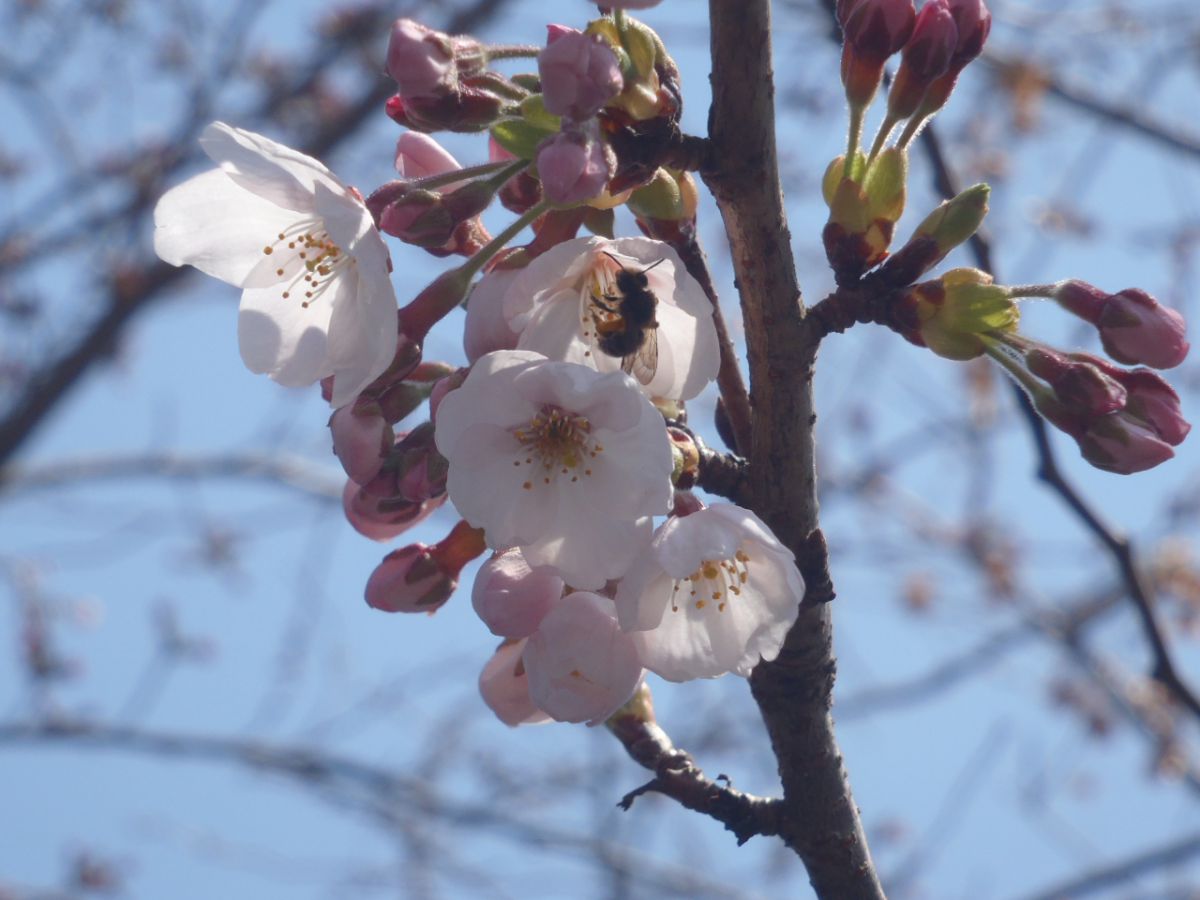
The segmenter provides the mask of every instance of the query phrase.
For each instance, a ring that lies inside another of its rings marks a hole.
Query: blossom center
[[[588,464],[605,449],[591,435],[591,424],[586,417],[546,404],[530,421],[512,430],[524,453],[512,463],[517,468],[531,467],[526,473],[523,489],[532,490],[536,482],[549,486],[561,476],[568,476],[571,483],[593,474]]]
[[[715,560],[705,559],[694,572],[685,578],[676,580],[673,589],[671,601],[672,612],[680,611],[679,598],[682,591],[687,590],[684,606],[691,605],[697,610],[702,610],[713,604],[718,612],[725,612],[729,598],[741,596],[743,586],[748,580],[751,557],[739,548],[732,557]]]
[[[276,240],[263,248],[263,254],[277,262],[276,275],[284,281],[283,300],[302,296],[301,306],[305,308],[320,297],[344,267],[355,262],[328,235],[320,219],[305,219],[278,233]]]

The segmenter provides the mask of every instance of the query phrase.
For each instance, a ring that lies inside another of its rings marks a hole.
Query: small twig
[[[735,835],[740,846],[756,835],[775,835],[779,833],[780,801],[746,794],[733,788],[723,775],[714,780],[706,776],[688,753],[675,747],[667,734],[656,724],[644,721],[633,713],[612,717],[606,724],[636,762],[656,774],[650,781],[626,794],[618,804],[622,809],[629,810],[637,798],[651,792],[664,794],[689,809],[706,815],[720,822]]]

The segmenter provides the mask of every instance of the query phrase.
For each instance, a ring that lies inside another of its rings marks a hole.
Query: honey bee
[[[657,369],[658,351],[656,310],[658,299],[650,288],[646,273],[661,263],[662,259],[639,271],[628,270],[611,254],[605,253],[621,267],[615,278],[616,293],[599,296],[593,295],[591,301],[594,306],[592,317],[596,331],[598,348],[607,355],[620,358],[622,371],[633,376],[645,386],[652,381]]]

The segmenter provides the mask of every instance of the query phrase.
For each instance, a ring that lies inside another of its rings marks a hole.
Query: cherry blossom
[[[485,531],[488,545],[499,550],[518,546],[531,566],[554,565],[568,584],[578,588],[596,589],[620,576],[650,537],[652,515],[664,515],[670,509],[672,458],[662,417],[623,372],[603,374],[577,364],[552,361],[529,351],[496,351],[479,359],[462,385],[441,400],[436,419],[436,444],[449,463],[448,492],[458,511],[471,524]]]
[[[543,353],[547,357],[586,365],[601,372],[615,372],[622,368],[622,359],[600,349],[601,334],[620,327],[618,313],[620,292],[616,282],[622,270],[645,273],[649,289],[657,300],[653,340],[657,346],[657,362],[652,374],[638,371],[643,390],[652,397],[681,400],[693,399],[718,374],[719,352],[711,304],[698,282],[687,272],[675,251],[665,243],[646,238],[620,238],[612,241],[594,237],[565,241],[538,257],[518,275],[504,296],[504,312],[512,329],[520,332],[517,348]]]
[[[622,580],[615,597],[621,626],[633,636],[643,665],[663,678],[678,682],[701,677],[715,677],[730,671],[746,677],[760,660],[774,660],[798,612],[805,587],[789,550],[778,541],[763,522],[750,511],[728,504],[717,504],[685,517],[668,519]]]
[[[644,674],[634,640],[619,627],[612,600],[598,594],[580,591],[562,597],[545,617],[538,629],[528,640],[523,654],[531,699],[535,705],[558,721],[598,723],[608,718],[632,696]]]
[[[493,656],[485,665],[479,677],[479,687],[481,695],[487,705],[505,725],[514,726],[526,724],[542,724],[552,721],[551,717],[537,708],[529,696],[529,680],[525,670],[522,654],[526,644],[524,639],[503,642]]]
[[[555,569],[545,567],[531,568],[519,549],[512,549],[496,555],[481,566],[476,576],[472,592],[472,604],[477,614],[494,634],[505,637],[526,637],[534,631],[554,603],[562,596],[565,586]]]
[[[262,136],[215,121],[205,129],[199,142],[219,168],[196,176],[167,192],[155,207],[155,252],[173,265],[190,264],[209,275],[244,289],[237,326],[242,359],[251,371],[266,374],[285,386],[305,386],[335,375],[331,405],[344,406],[390,365],[397,345],[397,305],[389,277],[387,250],[358,194],[338,180],[322,163]]]

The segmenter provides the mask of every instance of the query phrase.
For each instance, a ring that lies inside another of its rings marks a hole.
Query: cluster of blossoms
[[[544,47],[488,45],[401,19],[392,27],[385,66],[398,87],[385,112],[404,128],[393,154],[398,177],[364,197],[317,161],[259,135],[214,122],[200,140],[216,167],[168,191],[155,210],[155,249],[167,262],[190,265],[243,289],[237,332],[245,365],[287,386],[319,385],[330,406],[333,449],[348,475],[343,507],[352,526],[371,540],[392,541],[449,500],[462,519],[435,545],[411,544],[389,553],[366,582],[367,603],[387,612],[433,612],[450,598],[467,563],[488,553],[471,591],[474,610],[502,643],[480,678],[484,698],[505,723],[603,721],[631,699],[648,671],[673,681],[749,671],[779,653],[805,589],[791,553],[751,511],[729,504],[706,506],[689,491],[697,472],[682,424],[688,404],[717,377],[720,355],[711,301],[677,253],[694,235],[698,191],[689,173],[649,162],[639,148],[676,132],[681,106],[679,72],[656,33],[623,10],[654,3],[609,0],[610,12],[578,30],[552,24]],[[1045,418],[1077,440],[1086,459],[1103,468],[1126,473],[1157,465],[1188,432],[1175,393],[1149,368],[1126,370],[1084,353],[1063,353],[1017,333],[1019,297],[1046,296],[1097,327],[1107,353],[1120,363],[1166,369],[1186,355],[1182,319],[1136,289],[1110,296],[1077,280],[1032,287],[1002,287],[978,269],[955,269],[932,281],[917,281],[977,229],[987,209],[987,187],[975,186],[933,211],[901,250],[888,254],[893,230],[904,208],[908,145],[923,123],[945,104],[962,69],[980,53],[991,23],[983,0],[927,0],[918,16],[911,0],[839,0],[837,14],[846,34],[841,73],[850,107],[849,150],[830,164],[823,185],[831,216],[823,234],[828,257],[844,296],[876,296],[870,317],[950,360],[991,355],[1022,383]],[[398,307],[384,235],[458,263]],[[464,368],[422,358],[428,331],[465,303]],[[860,148],[862,123],[891,54],[902,52],[881,130],[868,152]],[[440,130],[489,133],[488,161],[464,168],[428,134]],[[516,217],[493,237],[479,218],[495,199]],[[613,237],[615,206],[627,207],[647,237]],[[493,63],[535,57],[538,71],[506,76]],[[428,421],[397,427],[427,404]]]
[[[791,555],[752,512],[729,504],[706,505],[679,485],[686,458],[668,432],[694,398],[716,378],[720,355],[710,300],[670,244],[647,237],[612,238],[613,206],[627,203],[647,234],[681,233],[694,225],[696,190],[687,174],[621,158],[621,140],[678,120],[678,73],[654,31],[617,10],[580,31],[552,24],[544,48],[491,46],[402,19],[392,27],[386,65],[398,88],[386,114],[406,127],[394,149],[398,178],[364,197],[315,160],[263,137],[218,122],[208,127],[200,143],[217,167],[167,192],[156,208],[155,250],[170,263],[187,264],[243,289],[238,336],[246,366],[291,387],[319,383],[330,405],[333,449],[348,475],[343,507],[352,527],[373,540],[393,540],[449,500],[463,519],[438,543],[406,545],[388,554],[366,582],[367,604],[388,612],[433,612],[450,598],[465,564],[488,553],[471,591],[475,612],[502,643],[480,677],[483,697],[505,723],[603,721],[631,699],[649,670],[670,681],[748,672],[761,660],[775,658],[797,614],[804,586]],[[460,263],[398,308],[384,235]],[[430,329],[465,302],[465,369],[423,359],[422,348]],[[442,130],[490,132],[489,161],[465,169],[427,133]],[[496,197],[518,217],[494,238],[478,218]],[[491,68],[496,61],[536,56],[538,73],[508,77]],[[400,424],[427,403],[430,420],[399,430]],[[535,236],[523,247],[512,243],[527,226]]]
[[[1044,419],[1077,441],[1084,459],[1100,469],[1125,474],[1146,470],[1170,458],[1191,427],[1182,417],[1178,396],[1160,376],[1149,370],[1171,368],[1182,362],[1188,351],[1183,318],[1137,288],[1110,294],[1078,280],[1032,286],[999,286],[987,272],[959,267],[928,281],[917,281],[978,230],[986,214],[989,189],[984,183],[968,188],[930,213],[900,250],[889,252],[894,229],[905,208],[908,146],[926,122],[945,105],[963,69],[981,53],[992,24],[984,0],[927,0],[918,13],[911,0],[838,0],[836,13],[844,34],[842,77],[850,113],[848,150],[828,165],[822,188],[831,213],[823,234],[826,254],[842,291],[882,298],[848,314],[885,323],[916,344],[954,361],[990,355],[1023,387]],[[1127,371],[1091,354],[1062,352],[1019,333],[1019,298],[1048,297],[1096,328],[1105,351],[1116,362],[1141,367]],[[869,150],[860,147],[864,117],[881,83],[886,59],[901,54],[880,127]],[[888,141],[903,122],[901,134],[889,147]]]

